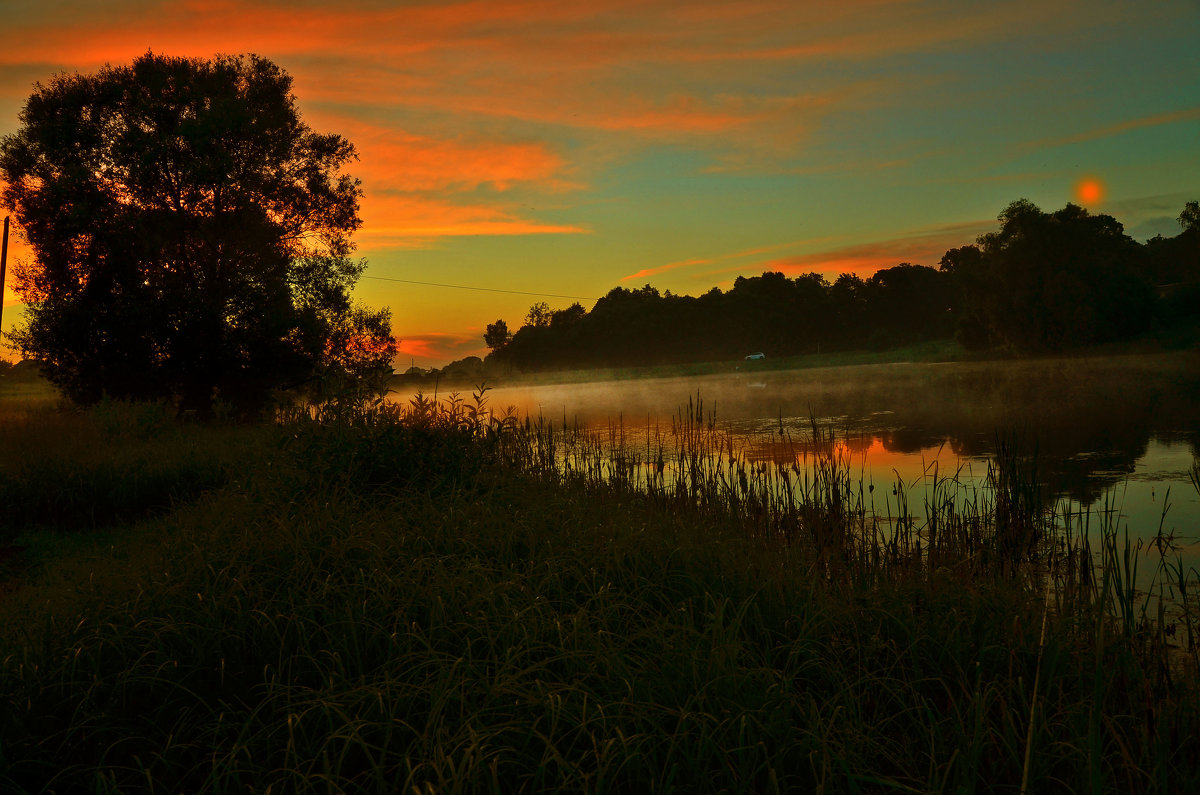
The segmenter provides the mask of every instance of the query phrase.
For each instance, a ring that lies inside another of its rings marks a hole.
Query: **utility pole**
[[[0,247],[0,330],[2,330],[3,300],[5,284],[6,264],[9,233],[9,216],[6,216],[4,222],[2,247]]]

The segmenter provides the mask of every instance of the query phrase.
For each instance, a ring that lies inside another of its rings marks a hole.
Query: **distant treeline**
[[[1157,237],[1143,244],[1128,237],[1116,219],[1071,204],[1047,214],[1025,199],[1010,204],[999,216],[1000,228],[971,244],[945,252],[937,269],[903,262],[866,278],[844,273],[831,283],[816,272],[790,278],[779,272],[737,278],[728,292],[715,288],[698,297],[661,292],[648,284],[638,289],[614,288],[588,311],[577,303],[556,311],[544,303],[535,304],[514,334],[502,319],[487,326],[488,363],[528,371],[564,368],[632,366],[718,360],[762,352],[771,357],[856,349],[888,349],[930,340],[955,338],[970,350],[997,349],[1019,354],[1058,351],[1124,340],[1152,332],[1168,338],[1194,339],[1200,322],[1200,206],[1190,201],[1179,218],[1182,233],[1172,238]]]

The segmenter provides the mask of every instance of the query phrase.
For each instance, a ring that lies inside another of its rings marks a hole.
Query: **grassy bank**
[[[753,464],[729,450],[699,404],[681,411],[673,431],[643,452],[620,453],[603,439],[493,416],[470,403],[364,404],[290,416],[275,426],[214,428],[174,424],[159,409],[112,405],[82,414],[48,406],[5,416],[1,467],[8,505],[21,498],[44,507],[0,524],[0,542],[12,550],[0,596],[0,789],[7,791],[623,791],[941,791],[1185,791],[1198,785],[1200,718],[1192,628],[1196,581],[1181,570],[1183,621],[1169,637],[1125,575],[1120,537],[1109,531],[1096,577],[1066,519],[1043,514],[1019,455],[997,459],[990,491],[894,495],[890,522],[868,514],[860,485],[817,430],[788,465]],[[88,490],[114,508],[88,514],[70,494]]]
[[[1200,345],[1200,334],[1195,330],[1182,330],[1177,333],[1152,335],[1137,339],[1038,355],[1017,355],[1005,350],[968,350],[952,339],[931,340],[895,348],[821,351],[787,356],[768,355],[762,360],[733,359],[659,364],[650,366],[571,368],[523,372],[512,367],[488,361],[483,367],[450,369],[448,373],[436,371],[425,375],[398,375],[391,378],[392,389],[408,395],[419,389],[431,394],[437,387],[443,394],[454,388],[468,390],[483,381],[497,387],[580,383],[731,374],[749,374],[908,363],[1071,360],[1097,360],[1113,357],[1148,357],[1166,358],[1196,350]]]

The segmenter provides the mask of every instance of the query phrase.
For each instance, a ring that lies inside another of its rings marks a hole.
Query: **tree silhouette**
[[[565,309],[553,311],[550,317],[550,326],[558,330],[562,330],[570,327],[578,323],[586,315],[586,311],[577,301]]]
[[[1196,201],[1188,201],[1178,219],[1183,230],[1179,237],[1180,243],[1183,280],[1193,283],[1200,281],[1200,204]]]
[[[988,290],[987,269],[982,251],[974,244],[947,250],[939,262],[939,270],[948,275],[955,337],[967,350],[981,350],[990,347],[993,341],[983,302],[975,299],[979,296],[986,295]]]
[[[1124,233],[1123,226],[1110,215],[1090,215],[1086,209],[1070,203],[1054,213],[1046,213],[1024,198],[1011,203],[999,216],[1000,230],[979,237],[983,276],[963,285],[968,289],[967,300],[984,318],[991,336],[1016,351],[1029,352],[1066,349],[1127,338],[1147,329],[1153,312],[1154,294],[1150,282],[1138,266],[1143,253],[1139,245]]]
[[[770,358],[849,349],[884,349],[955,337],[969,350],[1003,347],[1015,353],[1063,350],[1127,339],[1147,332],[1164,333],[1169,344],[1191,344],[1200,328],[1200,206],[1190,201],[1179,218],[1184,229],[1177,238],[1157,238],[1142,246],[1125,234],[1122,225],[1109,215],[1093,215],[1073,203],[1048,214],[1026,200],[1017,200],[999,213],[1000,228],[971,244],[946,251],[937,269],[905,262],[876,270],[869,278],[844,272],[831,283],[815,272],[789,279],[782,271],[736,277],[728,292],[715,287],[698,297],[661,293],[649,284],[639,289],[613,288],[588,311],[578,304],[554,312],[545,302],[533,305],[522,328],[489,356],[489,362],[528,372],[565,367],[616,367],[723,360],[739,364],[747,353],[763,350]],[[1153,277],[1164,289],[1156,292]]]
[[[486,326],[484,338],[485,343],[493,352],[505,346],[509,341],[511,336],[506,322],[502,318]]]
[[[1185,204],[1184,209],[1178,218],[1178,222],[1185,232],[1190,231],[1200,232],[1200,202],[1194,201],[1190,201]]]
[[[12,336],[25,355],[44,360],[46,373],[69,397],[86,403],[106,394],[122,398],[175,399],[180,407],[208,415],[218,397],[249,413],[264,405],[272,388],[323,378],[356,378],[389,365],[395,350],[388,312],[354,307],[348,293],[365,266],[352,258],[351,234],[359,227],[359,182],[340,171],[354,156],[354,147],[339,135],[314,133],[299,117],[289,75],[270,61],[253,56],[182,59],[148,53],[127,66],[106,66],[93,75],[59,75],[35,87],[20,116],[21,129],[0,141],[0,174],[6,183],[0,202],[12,210],[35,256],[17,270],[17,289],[30,304],[24,325]]]
[[[552,311],[546,302],[538,302],[531,305],[525,319],[525,324],[529,326],[538,327],[545,327],[550,325],[552,315]]]

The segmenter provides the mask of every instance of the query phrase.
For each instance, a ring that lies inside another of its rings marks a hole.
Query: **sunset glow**
[[[1103,184],[1097,179],[1092,177],[1088,177],[1079,181],[1076,186],[1076,197],[1079,202],[1085,206],[1092,207],[1098,204],[1103,200],[1105,193]]]
[[[997,212],[1022,196],[1051,211],[1072,201],[1115,216],[1136,239],[1176,233],[1179,208],[1200,195],[1200,100],[1194,42],[1200,39],[1200,6],[1185,0],[1147,5],[1117,0],[988,4],[858,0],[837,4],[767,0],[755,3],[516,0],[402,3],[253,0],[131,0],[109,4],[66,1],[10,9],[0,39],[0,134],[11,133],[36,80],[128,62],[146,52],[195,57],[253,52],[291,73],[298,105],[312,129],[346,136],[359,152],[349,172],[363,181],[362,226],[355,239],[369,266],[355,294],[368,305],[391,308],[403,359],[427,367],[486,352],[481,329],[500,317],[516,328],[538,294],[600,297],[616,286],[643,286],[695,295],[765,271],[866,275],[901,262],[935,266],[943,253],[995,228]],[[13,262],[29,255],[14,238],[4,304],[13,305]],[[5,332],[20,318],[19,307],[4,312]],[[413,282],[451,284],[472,290],[425,286]],[[571,301],[546,296],[553,309]]]

